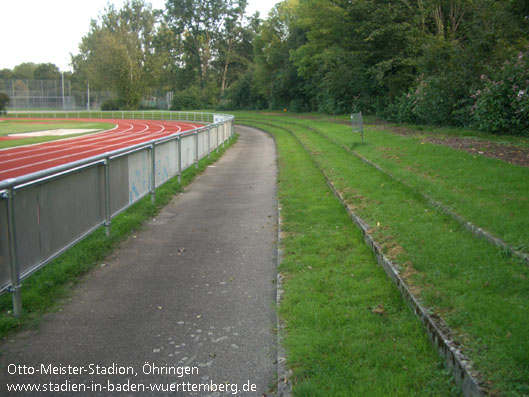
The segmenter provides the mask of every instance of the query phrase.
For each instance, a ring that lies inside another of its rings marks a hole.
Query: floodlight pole
[[[90,111],[90,90],[89,81],[87,81],[87,111]]]
[[[64,87],[64,72],[62,72],[61,75],[62,94],[62,104],[63,112],[65,109],[65,104]]]

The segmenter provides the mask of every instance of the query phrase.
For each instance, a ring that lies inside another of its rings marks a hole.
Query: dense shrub
[[[202,108],[203,106],[202,96],[198,87],[193,86],[181,91],[174,94],[171,106],[171,110],[179,111],[182,110],[193,110]]]
[[[529,136],[529,51],[518,53],[498,70],[492,72],[490,77],[481,75],[483,86],[472,95],[474,103],[470,113],[477,128],[486,131],[499,134],[522,135]]]
[[[469,93],[465,92],[466,86],[457,87],[449,77],[443,76],[431,76],[427,78],[420,76],[417,81],[415,86],[409,90],[409,92],[397,98],[386,110],[382,115],[383,116],[395,121],[439,125],[451,125],[464,126],[470,124],[469,109],[470,105],[466,99]]]
[[[0,114],[5,114],[7,105],[9,102],[9,97],[8,95],[4,93],[0,93]]]
[[[120,110],[124,109],[124,102],[120,99],[107,99],[101,106],[101,110],[106,111]]]
[[[259,91],[254,80],[254,73],[251,68],[229,87],[226,93],[226,98],[224,102],[221,102],[223,110],[240,109],[245,109],[250,110],[267,108],[268,106],[263,96],[259,94]]]

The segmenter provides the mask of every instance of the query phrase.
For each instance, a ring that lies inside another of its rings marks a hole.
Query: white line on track
[[[120,123],[111,130],[95,134],[74,138],[70,138],[45,144],[34,145],[23,150],[13,151],[13,153],[0,153],[0,161],[4,167],[7,163],[30,159],[38,160],[38,157],[47,157],[43,160],[17,166],[14,164],[8,169],[5,168],[0,171],[0,180],[3,174],[53,162],[68,163],[67,158],[90,157],[99,153],[103,153],[100,148],[105,148],[104,152],[109,152],[118,149],[154,139],[160,136],[181,133],[183,128],[187,127],[191,129],[198,127],[194,124],[174,122],[154,123]],[[78,148],[86,148],[89,150],[84,150],[62,156],[60,154],[66,151],[71,151],[72,147]],[[173,124],[172,127],[176,127],[174,131],[166,131],[172,129],[166,124]],[[139,126],[144,128],[140,130],[136,131],[134,129]],[[129,139],[123,140],[124,135]],[[116,120],[105,120],[112,122]],[[45,165],[42,169],[46,169]]]

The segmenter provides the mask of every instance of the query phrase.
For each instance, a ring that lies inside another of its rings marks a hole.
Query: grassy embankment
[[[529,308],[529,266],[486,241],[476,237],[451,218],[432,207],[421,194],[425,193],[450,206],[460,215],[522,249],[528,248],[528,226],[529,169],[427,143],[420,137],[406,137],[367,128],[365,146],[358,145],[360,137],[351,134],[349,126],[321,120],[306,120],[241,113],[238,122],[257,126],[274,134],[278,143],[281,170],[279,192],[283,212],[285,237],[283,241],[285,256],[281,269],[285,274],[285,299],[280,311],[287,324],[286,343],[290,366],[294,369],[297,394],[306,395],[336,381],[343,387],[336,392],[363,390],[366,385],[356,378],[369,379],[371,390],[378,390],[375,378],[386,379],[379,374],[392,365],[403,346],[418,347],[422,332],[391,336],[410,315],[399,298],[390,296],[395,290],[371,256],[361,260],[362,240],[348,228],[354,228],[326,185],[322,175],[330,179],[356,213],[371,225],[371,233],[384,248],[386,255],[400,265],[402,274],[416,295],[452,328],[456,342],[460,343],[493,392],[508,395],[529,395],[529,322],[526,314]],[[409,360],[429,361],[428,354],[409,350],[400,366],[392,369],[396,378],[435,379],[440,373],[410,370]],[[410,185],[396,181],[353,156],[342,145],[355,150]],[[409,393],[405,381],[394,389],[396,393]],[[427,395],[446,392],[433,392],[423,384],[416,389]],[[371,320],[381,320],[379,332],[369,324]],[[387,295],[380,295],[379,288],[388,288]],[[339,215],[344,223],[336,222]],[[307,152],[297,140],[307,147]]]
[[[12,313],[12,299],[9,293],[0,296],[0,338],[7,338],[10,333],[30,327],[38,326],[44,313],[57,309],[62,301],[67,299],[76,283],[80,281],[81,277],[103,261],[105,257],[135,230],[139,228],[145,220],[151,218],[178,193],[211,164],[218,160],[229,146],[236,142],[236,137],[227,142],[225,147],[211,153],[210,160],[206,157],[199,161],[199,168],[191,167],[183,171],[181,185],[175,177],[156,189],[156,203],[152,204],[150,196],[145,197],[112,220],[112,232],[109,238],[102,227],[68,251],[22,282],[22,301],[24,313],[21,317],[15,318]]]

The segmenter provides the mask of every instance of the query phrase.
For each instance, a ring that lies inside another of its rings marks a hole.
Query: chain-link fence
[[[108,91],[97,91],[91,90],[88,83],[85,90],[74,89],[70,81],[66,79],[54,80],[35,80],[14,79],[10,80],[0,80],[0,93],[4,93],[8,95],[10,100],[6,109],[15,110],[100,110],[104,103],[117,97],[115,93]],[[168,109],[171,103],[172,97],[172,93],[162,93],[152,90],[141,100],[141,107],[145,109]]]

